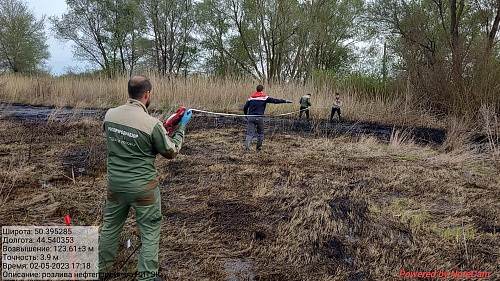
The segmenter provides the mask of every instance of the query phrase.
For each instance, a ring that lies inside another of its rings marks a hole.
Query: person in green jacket
[[[297,120],[300,120],[301,117],[303,112],[305,112],[307,118],[309,121],[309,111],[308,107],[311,106],[310,100],[311,94],[307,94],[303,96],[302,96],[300,100],[300,109],[299,116]]]
[[[149,114],[147,110],[151,99],[152,84],[147,76],[133,76],[128,83],[128,92],[129,98],[124,105],[108,110],[104,119],[104,130],[106,135],[108,156],[107,161],[107,173],[108,183],[107,196],[103,216],[103,226],[100,233],[99,246],[99,273],[103,276],[110,273],[111,268],[117,258],[117,246],[119,237],[128,215],[131,206],[136,210],[136,221],[141,233],[142,246],[137,266],[139,280],[163,280],[158,275],[158,260],[159,240],[162,220],[160,192],[158,186],[157,171],[155,165],[156,154],[161,154],[164,158],[173,159],[179,152],[183,140],[185,128],[192,115],[192,111],[187,110],[176,129],[170,136],[166,136],[166,131],[161,122]]]

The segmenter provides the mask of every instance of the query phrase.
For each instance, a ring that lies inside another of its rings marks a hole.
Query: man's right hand
[[[189,122],[192,115],[193,111],[192,111],[188,109],[187,108],[180,122],[179,123],[179,124],[184,125],[185,125]]]

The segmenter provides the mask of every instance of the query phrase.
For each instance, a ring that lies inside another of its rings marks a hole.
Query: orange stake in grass
[[[71,265],[72,271],[72,280],[75,281],[74,263],[73,252],[73,248],[71,234],[71,227],[70,229],[71,220],[69,214],[65,217],[65,222],[68,227],[69,230],[68,230],[70,246]]]

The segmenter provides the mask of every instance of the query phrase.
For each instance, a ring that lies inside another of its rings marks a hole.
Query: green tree
[[[146,32],[146,22],[144,14],[140,8],[140,2],[136,0],[109,0],[103,1],[105,11],[109,14],[106,20],[107,24],[105,29],[110,35],[110,45],[112,69],[120,73],[124,73],[128,70],[131,76],[138,61],[145,55],[145,51],[141,43],[144,39],[144,35]]]
[[[55,17],[51,18],[52,26],[57,38],[63,41],[72,41],[74,45],[74,57],[89,62],[100,67],[108,76],[133,70],[142,54],[138,46],[143,36],[145,22],[143,12],[139,9],[139,0],[67,0],[68,11],[59,18]]]
[[[310,77],[313,72],[317,70],[327,70],[331,72],[349,71],[349,65],[353,63],[356,57],[354,45],[353,43],[365,40],[363,37],[365,26],[361,20],[365,12],[364,0],[333,1],[329,0],[320,0],[318,1],[306,1],[301,4],[300,9],[302,12],[299,19],[300,24],[294,44],[296,48],[291,59],[293,68],[290,69],[290,75],[297,79]]]
[[[205,60],[202,66],[207,73],[213,75],[221,77],[228,75],[235,75],[242,72],[241,68],[237,65],[235,56],[228,49],[228,44],[229,32],[231,28],[231,24],[228,20],[227,9],[223,0],[204,0],[196,4],[196,14],[197,32],[200,36],[200,45],[202,49]]]
[[[462,0],[434,0],[430,1],[404,0],[376,0],[371,11],[373,21],[379,23],[382,29],[391,30],[394,44],[390,46],[397,55],[401,58],[398,62],[401,75],[406,76],[412,84],[418,99],[443,112],[462,114],[466,112],[473,113],[486,101],[499,104],[500,97],[495,98],[491,90],[499,86],[498,75],[492,77],[491,73],[498,73],[498,62],[494,56],[498,55],[497,42],[497,32],[500,19],[500,1],[484,0],[480,1]],[[483,74],[490,78],[485,79]]]
[[[101,1],[93,0],[67,0],[68,11],[59,18],[55,17],[51,18],[53,29],[57,38],[63,41],[71,41],[75,44],[73,53],[76,58],[98,65],[107,75],[111,76],[112,72],[111,68],[109,44],[110,39],[105,29],[107,13],[104,9]]]
[[[308,79],[315,70],[319,69],[337,71],[347,67],[354,56],[350,43],[356,41],[360,33],[359,20],[363,12],[364,4],[363,0],[336,1],[332,0],[306,1],[286,0],[204,0],[198,4],[198,23],[203,45],[210,56],[206,61],[214,68],[213,63],[218,62],[224,65],[221,69],[230,69],[239,73],[249,74],[256,79],[263,81],[279,82],[291,79]]]
[[[26,73],[38,70],[50,56],[48,50],[47,40],[44,30],[44,19],[37,20],[34,14],[28,10],[27,6],[24,2],[17,0],[0,0],[0,68],[9,71]]]
[[[228,13],[227,13],[236,32],[230,40],[231,53],[237,54],[237,59],[241,61],[241,65],[257,79],[262,80],[281,81],[283,72],[282,69],[288,52],[294,47],[290,45],[291,39],[295,34],[297,22],[297,8],[298,2],[294,0],[261,0],[257,1],[251,0],[227,0]]]
[[[177,76],[182,70],[187,71],[196,62],[197,46],[197,41],[193,36],[195,25],[195,19],[194,4],[192,0],[145,0],[143,8],[148,20],[148,29],[152,33],[151,44],[151,50],[149,60],[159,73],[169,75]]]

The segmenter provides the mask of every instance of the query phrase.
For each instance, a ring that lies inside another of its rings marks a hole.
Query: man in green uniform
[[[299,103],[300,103],[300,109],[299,116],[297,120],[300,120],[301,117],[303,112],[305,112],[308,121],[309,119],[309,111],[308,107],[311,106],[310,100],[311,94],[307,94],[303,96],[302,96]]]
[[[170,136],[166,136],[166,131],[161,122],[148,114],[147,108],[150,104],[152,85],[148,77],[142,76],[135,76],[128,81],[128,90],[129,98],[125,104],[116,108],[108,110],[104,120],[104,129],[106,134],[108,154],[107,165],[108,186],[106,203],[103,215],[103,226],[100,234],[99,245],[99,272],[103,274],[108,273],[116,259],[117,253],[117,245],[120,233],[128,215],[131,206],[136,210],[136,221],[141,232],[142,245],[137,267],[139,280],[162,280],[158,277],[158,260],[159,240],[162,220],[160,192],[158,186],[157,171],[154,163],[158,153],[169,159],[176,157],[180,150],[184,135],[185,128],[192,115],[192,111],[187,110],[181,120],[177,128]]]

